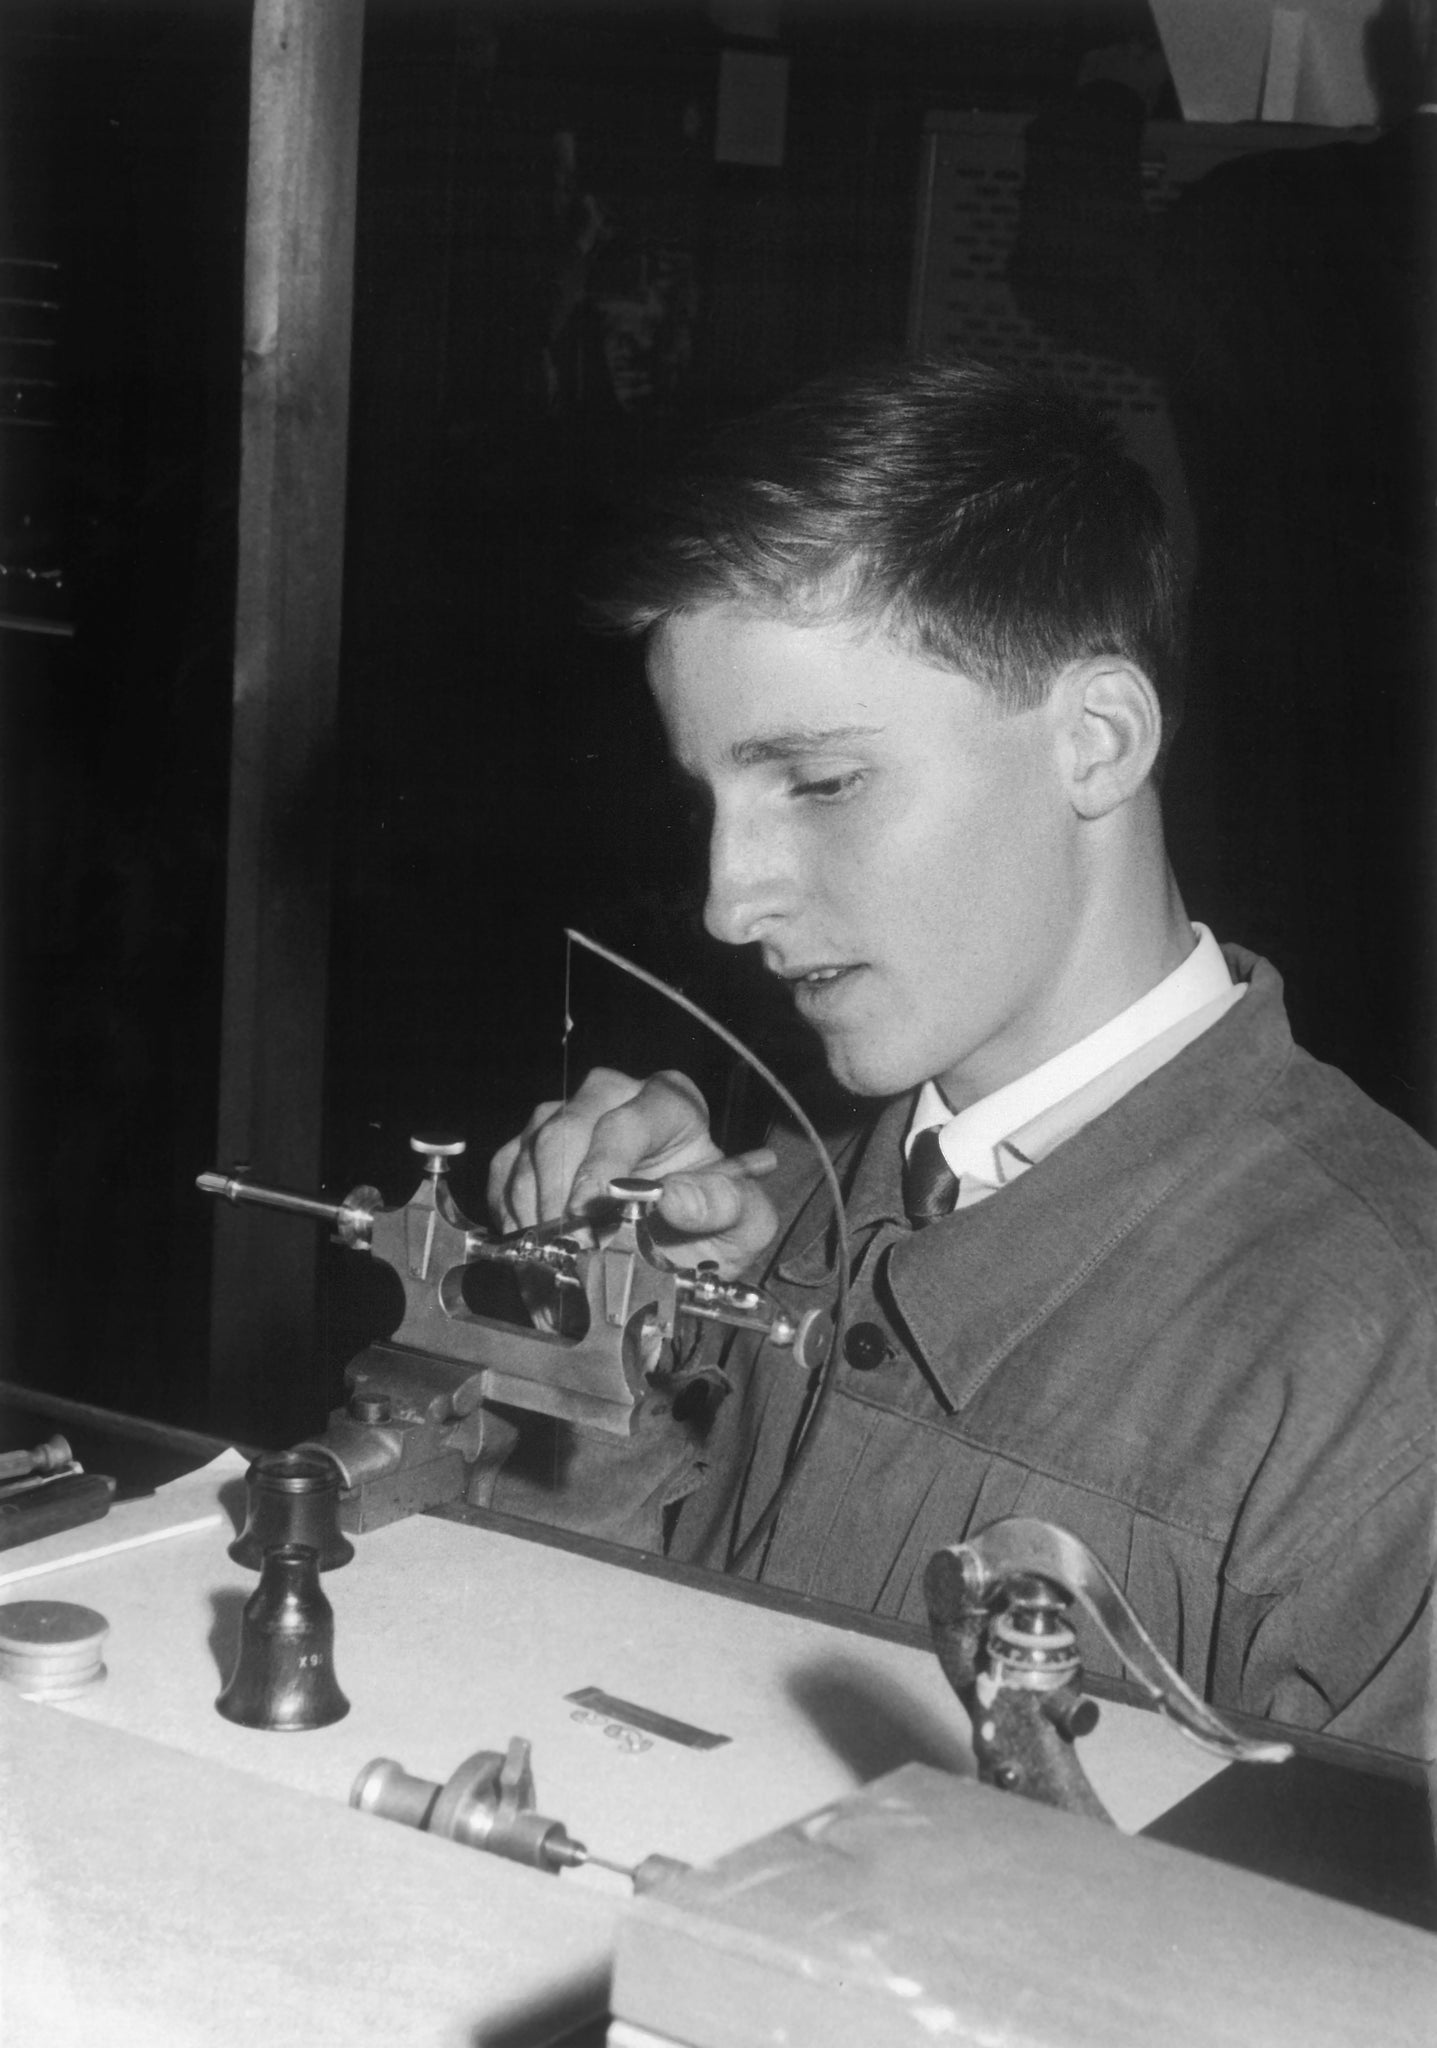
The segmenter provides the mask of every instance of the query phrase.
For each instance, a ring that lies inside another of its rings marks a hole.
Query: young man
[[[849,1337],[770,1536],[744,1562],[771,1582],[882,1613],[922,1616],[922,1569],[933,1550],[1014,1512],[1058,1522],[1098,1552],[1168,1655],[1216,1703],[1429,1755],[1434,1316],[1437,1161],[1420,1139],[1292,1045],[1274,970],[1190,924],[1166,860],[1155,780],[1175,651],[1173,579],[1155,492],[1103,421],[1062,388],[970,364],[918,362],[813,388],[728,437],[708,469],[672,495],[607,608],[612,622],[648,636],[650,678],[676,761],[713,807],[707,926],[724,943],[755,944],[820,1039],[833,1076],[869,1109],[835,1144],[853,1250]],[[638,1081],[604,1069],[565,1106],[546,1104],[494,1162],[490,1198],[504,1226],[585,1212],[616,1173],[663,1179],[660,1213],[683,1258],[752,1273],[800,1310],[832,1298],[835,1253],[827,1194],[797,1141],[728,1161],[713,1143],[699,1092],[679,1074]],[[784,1354],[733,1340],[670,1368],[632,1445],[567,1444],[560,1494],[505,1474],[494,1504],[605,1531],[723,1569],[779,1487],[802,1421],[804,1377]]]

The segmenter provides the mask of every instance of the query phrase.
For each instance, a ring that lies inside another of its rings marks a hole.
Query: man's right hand
[[[489,1204],[497,1227],[506,1231],[564,1218],[578,1221],[609,1204],[608,1183],[617,1177],[638,1176],[663,1181],[663,1194],[651,1222],[654,1238],[685,1265],[715,1259],[723,1278],[738,1275],[776,1235],[779,1219],[759,1181],[776,1166],[776,1154],[764,1147],[726,1159],[713,1142],[702,1092],[684,1074],[666,1070],[643,1081],[600,1067],[591,1072],[568,1103],[541,1103],[520,1135],[494,1155],[488,1183]]]

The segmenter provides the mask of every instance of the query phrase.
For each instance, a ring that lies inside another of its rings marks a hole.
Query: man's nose
[[[709,853],[709,883],[704,919],[708,932],[724,943],[745,944],[761,938],[785,913],[794,895],[791,865],[784,852],[780,834],[751,816],[725,818],[719,815],[712,825]]]

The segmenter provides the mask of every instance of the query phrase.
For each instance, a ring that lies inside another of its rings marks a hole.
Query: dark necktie
[[[957,1198],[959,1181],[944,1157],[937,1127],[931,1127],[919,1133],[915,1139],[905,1166],[903,1185],[905,1212],[916,1229],[951,1212]]]

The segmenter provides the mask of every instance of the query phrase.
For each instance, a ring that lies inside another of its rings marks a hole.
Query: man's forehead
[[[801,642],[816,634],[860,647],[871,642],[900,647],[903,639],[886,615],[868,614],[819,592],[806,597],[768,603],[731,596],[678,610],[655,623],[650,640],[650,653],[679,645],[738,643],[756,636]]]
[[[924,719],[923,705],[984,723],[1008,710],[999,694],[979,685],[962,672],[906,644],[888,622],[798,615],[725,602],[673,615],[656,628],[649,641],[647,663],[651,687],[673,740],[683,732],[743,761],[781,760],[839,748]]]
[[[844,662],[834,662],[818,636],[798,625],[771,621],[690,614],[651,642],[648,665],[651,684],[678,756],[696,752],[742,767],[807,759],[860,744],[884,732],[892,715]]]
[[[656,627],[649,643],[647,665],[651,684],[660,696],[678,692],[707,700],[730,699],[736,694],[773,692],[786,698],[790,713],[776,717],[777,726],[825,728],[856,722],[852,700],[853,683],[867,673],[872,655],[902,653],[895,641],[872,625],[725,602],[675,614]],[[794,710],[803,701],[814,709]]]

